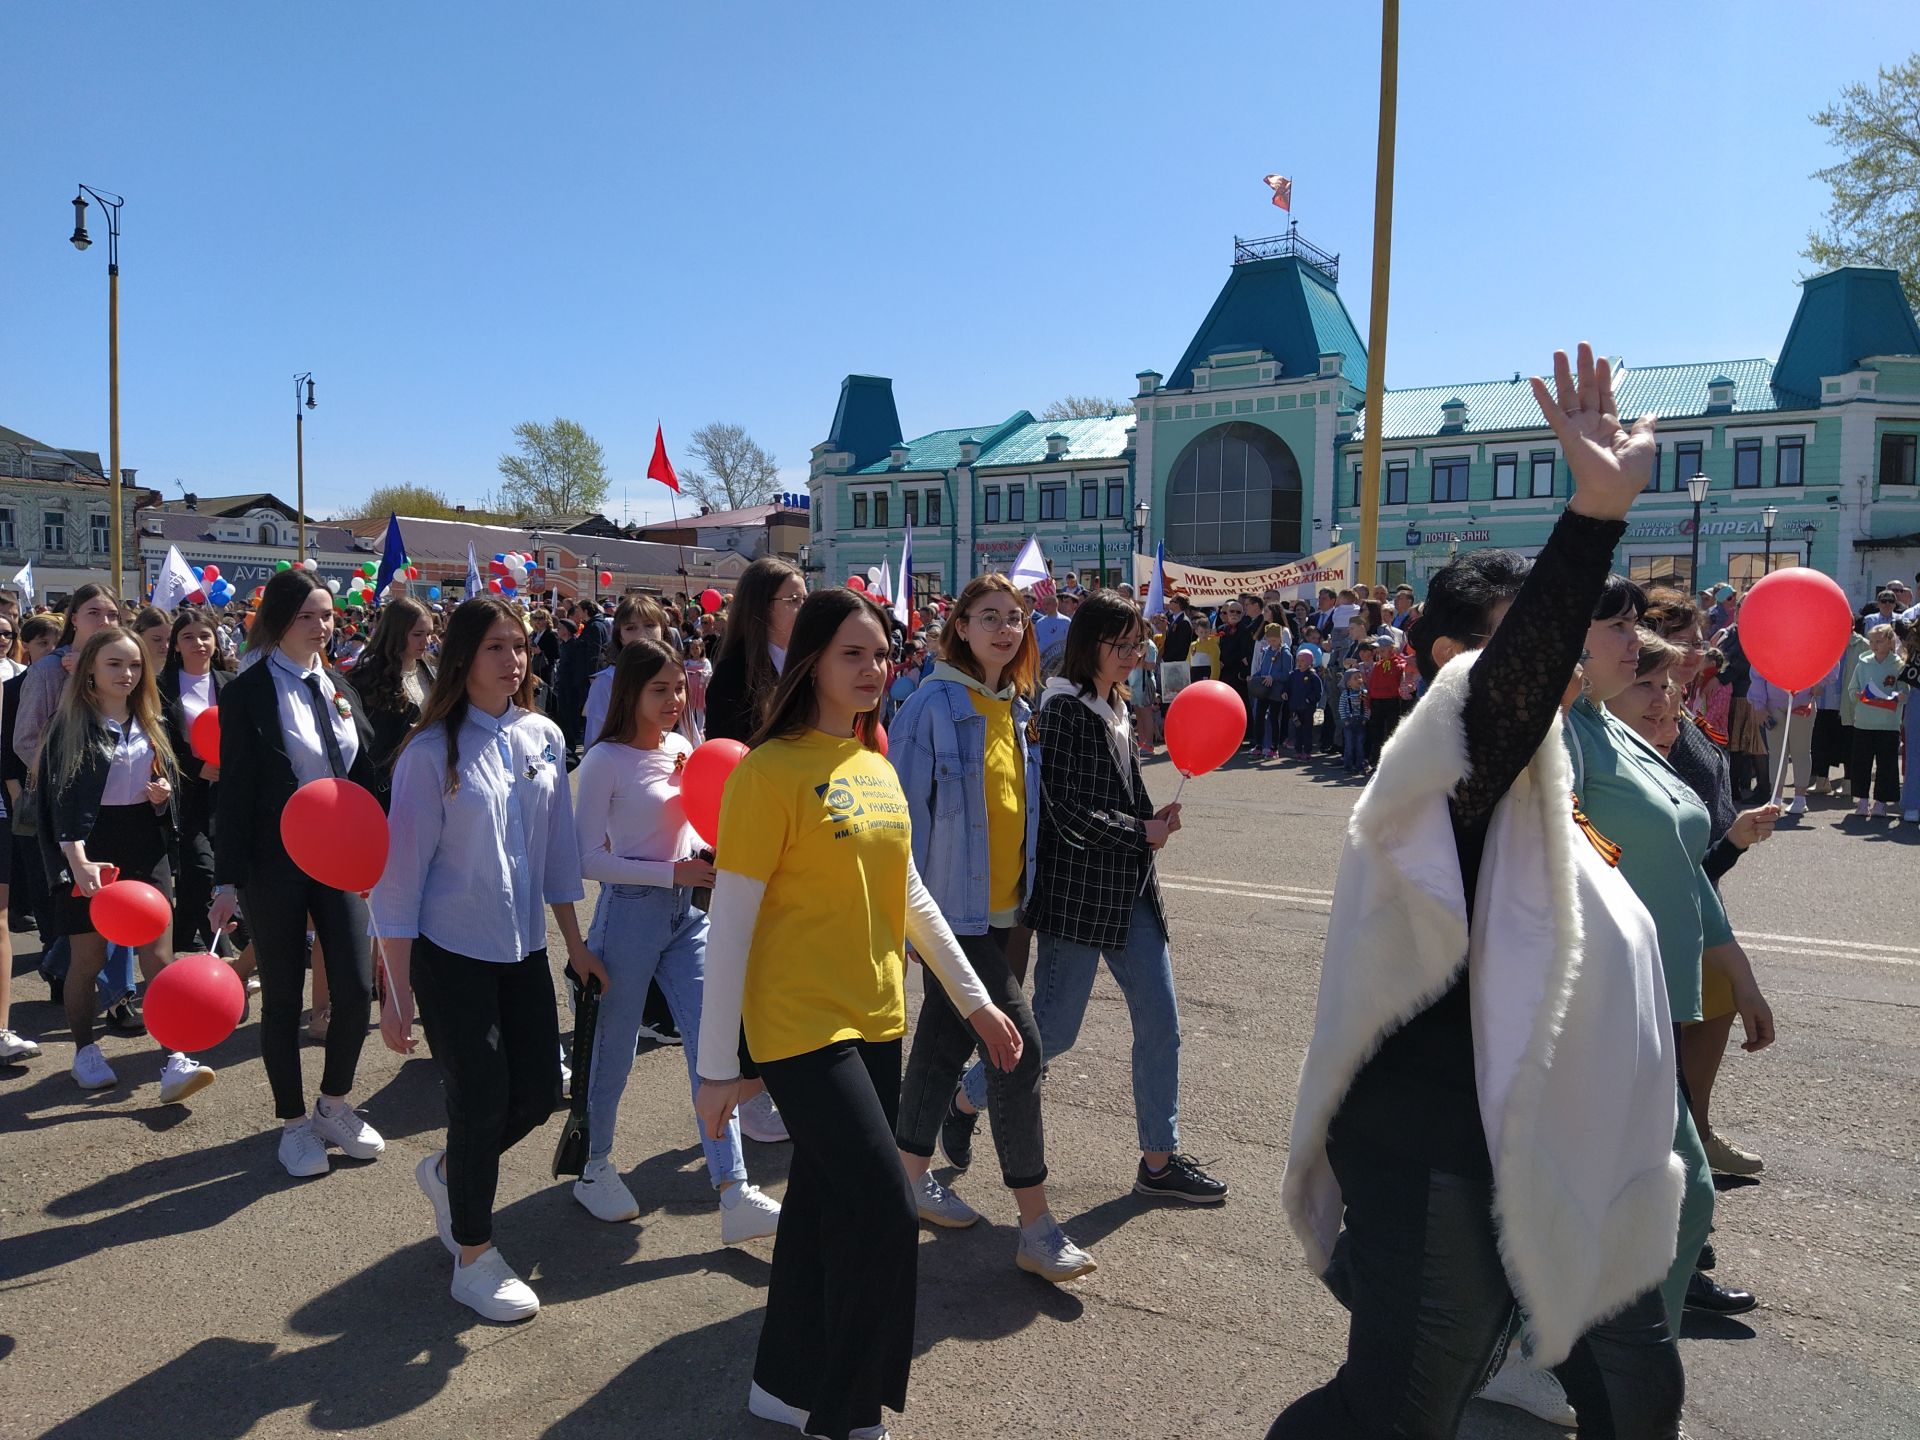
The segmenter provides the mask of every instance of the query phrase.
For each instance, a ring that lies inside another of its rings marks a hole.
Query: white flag
[[[465,586],[466,594],[465,598],[469,599],[483,592],[483,588],[472,541],[469,541],[469,549],[467,575]]]
[[[1031,535],[1020,551],[1007,573],[1009,580],[1017,587],[1026,588],[1050,578],[1050,570],[1036,535]]]
[[[901,626],[909,626],[912,609],[913,580],[912,575],[913,539],[910,520],[905,527],[898,593],[893,596],[893,615]]]
[[[883,559],[878,577],[874,584],[879,596],[891,601],[893,589],[893,584],[889,564]]]
[[[185,603],[188,597],[201,590],[201,581],[197,579],[176,545],[170,547],[154,582],[152,604],[161,609],[170,611]]]
[[[36,602],[36,593],[31,560],[28,560],[13,578],[13,583],[21,595],[21,607],[23,611],[30,610]]]

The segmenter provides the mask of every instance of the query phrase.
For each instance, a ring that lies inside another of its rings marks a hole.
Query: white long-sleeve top
[[[672,886],[675,862],[694,856],[700,841],[686,819],[681,793],[683,767],[694,746],[683,736],[672,732],[653,750],[612,742],[592,746],[575,771],[574,825],[582,871],[586,878],[613,884]]]
[[[722,1082],[738,1078],[738,1043],[750,948],[758,921],[766,883],[723,869],[718,872],[710,909],[698,1063],[700,1078]],[[919,875],[909,859],[905,937],[948,994],[959,1014],[969,1018],[992,999],[972,968]]]

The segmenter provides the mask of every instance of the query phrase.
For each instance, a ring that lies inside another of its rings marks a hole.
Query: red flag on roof
[[[1270,174],[1263,177],[1265,182],[1272,190],[1272,205],[1290,212],[1291,192],[1291,178],[1276,174]]]
[[[680,485],[666,452],[662,427],[657,423],[655,447],[647,471],[648,476],[661,482],[676,493],[680,493]]]

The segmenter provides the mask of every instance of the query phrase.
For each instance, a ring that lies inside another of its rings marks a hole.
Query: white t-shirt
[[[612,742],[595,745],[588,751],[575,772],[574,823],[583,876],[605,883],[672,886],[674,863],[697,854],[702,842],[687,822],[680,793],[684,763],[694,748],[687,738],[675,732],[666,736],[658,749],[647,750]]]

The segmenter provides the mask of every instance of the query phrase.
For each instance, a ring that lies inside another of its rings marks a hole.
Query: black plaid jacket
[[[1131,796],[1119,770],[1102,720],[1075,696],[1057,694],[1042,704],[1037,719],[1042,794],[1034,891],[1026,906],[1025,923],[1038,931],[1107,950],[1126,945],[1136,897],[1146,899],[1165,934],[1165,915],[1143,824],[1154,812],[1135,757],[1128,755],[1132,784]]]

